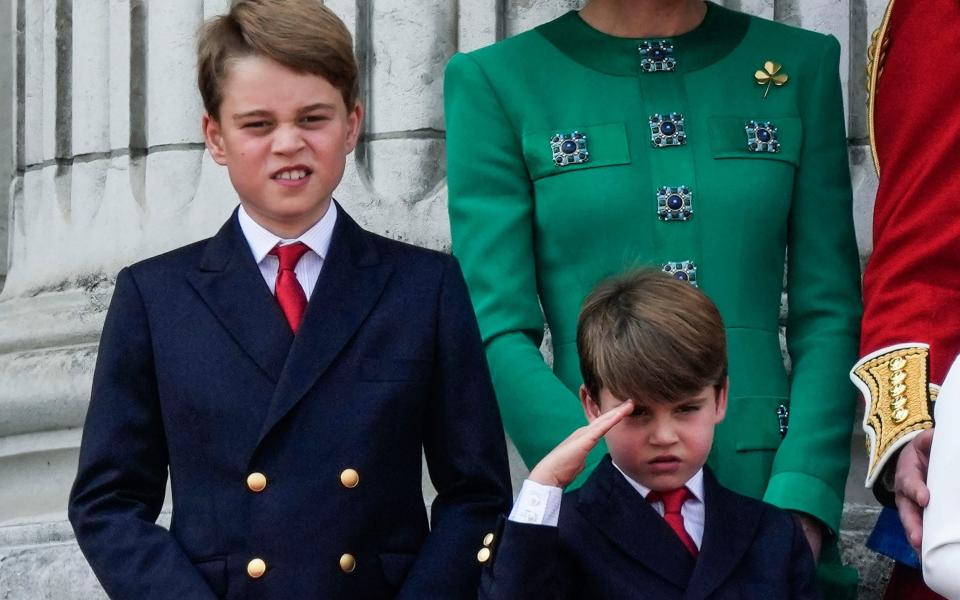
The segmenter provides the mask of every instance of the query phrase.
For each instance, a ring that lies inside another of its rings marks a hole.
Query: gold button
[[[339,565],[341,569],[344,573],[351,573],[355,570],[356,566],[356,561],[353,555],[346,553],[341,556],[339,561]]]
[[[255,471],[248,476],[246,482],[249,489],[254,492],[261,492],[267,487],[267,480],[265,475]]]
[[[258,579],[264,575],[267,568],[265,561],[259,558],[255,558],[248,563],[247,568],[248,576],[254,579]]]
[[[494,534],[492,533],[488,533],[483,539],[483,544],[486,548],[487,547],[491,546],[495,538]]]
[[[482,547],[477,554],[477,560],[481,563],[487,562],[490,558],[491,554],[491,550],[487,547]]]
[[[890,361],[889,366],[890,369],[896,371],[904,369],[907,363],[906,359],[902,357],[897,357]]]
[[[340,480],[342,485],[347,488],[355,488],[359,483],[359,475],[357,471],[351,468],[349,468],[342,471],[340,475]]]

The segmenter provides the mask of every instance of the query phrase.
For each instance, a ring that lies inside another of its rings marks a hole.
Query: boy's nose
[[[667,419],[662,421],[658,421],[652,424],[652,429],[650,435],[650,442],[654,445],[663,446],[672,444],[676,442],[678,438],[675,428]]]
[[[304,141],[298,128],[291,126],[278,126],[274,133],[272,147],[273,152],[286,155],[295,153],[304,147]]]

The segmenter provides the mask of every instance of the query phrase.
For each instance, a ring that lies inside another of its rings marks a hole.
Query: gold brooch
[[[763,69],[755,71],[755,78],[758,85],[765,85],[766,87],[763,98],[766,98],[771,86],[771,85],[782,86],[788,82],[788,75],[785,73],[780,73],[782,64],[769,60],[764,63]]]

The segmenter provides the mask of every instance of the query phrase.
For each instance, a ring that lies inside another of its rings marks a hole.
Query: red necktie
[[[649,502],[662,502],[664,507],[664,518],[667,523],[680,539],[683,544],[695,558],[698,554],[698,548],[685,529],[681,509],[686,500],[694,498],[692,494],[685,486],[677,489],[660,492],[652,491],[646,496]]]
[[[307,305],[307,299],[303,289],[296,276],[294,270],[301,257],[310,249],[300,241],[286,245],[277,245],[268,253],[279,258],[279,268],[275,288],[275,294],[282,311],[295,334],[301,321]]]

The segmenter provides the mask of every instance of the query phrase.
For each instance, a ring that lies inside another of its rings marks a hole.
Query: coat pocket
[[[606,166],[630,164],[630,156],[624,122],[598,125],[571,126],[552,130],[529,133],[522,136],[522,142],[524,157],[531,179],[535,181],[542,178],[582,170]],[[587,156],[582,162],[575,162],[561,166],[557,164],[556,157],[551,140],[557,135],[572,134],[577,131],[585,137],[584,143]]]
[[[781,430],[781,417],[778,413],[781,406],[785,412],[789,404],[785,397],[775,396],[746,396],[730,400],[736,404],[734,428],[736,437],[735,445],[736,451],[776,450],[782,441]],[[787,425],[785,414],[782,418],[784,426]]]
[[[709,119],[711,151],[714,159],[735,159],[764,160],[784,162],[797,167],[799,163],[803,140],[802,120],[798,117],[772,117],[760,119],[739,117],[716,116]],[[746,127],[749,121],[769,122],[776,127],[776,140],[779,145],[779,152],[764,151],[754,151],[749,148]]]

